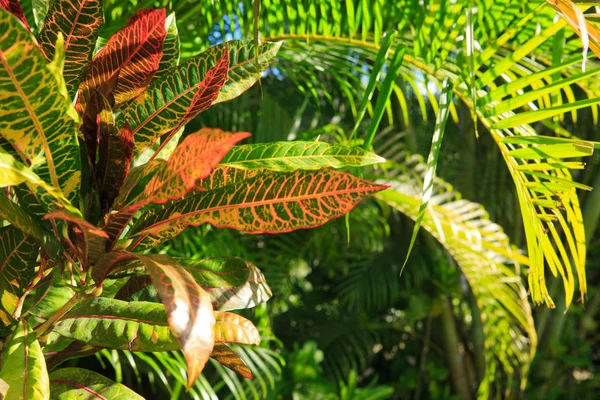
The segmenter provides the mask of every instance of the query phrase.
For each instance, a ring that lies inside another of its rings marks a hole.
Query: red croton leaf
[[[77,239],[75,244],[79,253],[79,256],[82,261],[85,268],[96,263],[105,250],[105,245],[108,235],[99,228],[92,225],[86,221],[64,209],[57,209],[44,216],[44,219],[59,219],[67,222],[73,225],[74,232]]]
[[[83,135],[86,146],[87,153],[90,161],[90,165],[95,169],[97,153],[100,138],[104,132],[108,132],[114,130],[114,119],[111,107],[108,101],[100,92],[93,90],[91,94],[82,118],[83,123],[80,129]]]
[[[171,155],[168,161],[155,160],[137,168],[129,174],[115,203],[115,208],[132,207],[138,209],[146,204],[155,203],[163,203],[169,200],[181,198],[188,192],[195,187],[197,181],[208,177],[213,169],[225,155],[237,142],[250,136],[247,132],[232,133],[218,129],[204,128],[197,132],[187,136]]]
[[[229,67],[229,54],[227,43],[225,50],[217,65],[209,70],[201,82],[192,99],[191,105],[183,117],[172,131],[162,140],[161,144],[154,154],[152,158],[154,158],[180,128],[186,124],[201,112],[209,108],[217,97],[221,89],[227,80]]]
[[[101,131],[102,135],[100,139],[100,149],[99,160],[96,169],[102,210],[102,214],[106,213],[111,207],[125,179],[128,174],[133,153],[134,143],[133,135],[130,127],[127,122],[116,134],[111,131]]]
[[[30,29],[29,25],[27,21],[22,8],[20,4],[19,0],[0,0],[0,8],[1,8],[9,12],[22,22],[27,29]]]
[[[388,187],[363,180],[346,173],[334,170],[279,172],[263,170],[239,170],[227,167],[217,167],[209,178],[200,182],[201,193],[190,194],[181,200],[169,202],[160,207],[147,211],[132,228],[130,234],[140,237],[129,249],[152,247],[178,234],[188,225],[197,226],[207,222],[216,227],[232,228],[251,233],[277,233],[318,226],[334,218],[342,216],[367,197]]]
[[[253,379],[252,373],[250,369],[245,363],[234,351],[230,349],[228,345],[224,343],[215,343],[211,357],[217,361],[224,366],[228,368],[237,373],[243,377],[247,379]]]
[[[114,98],[114,103],[117,107],[128,100],[138,95],[147,85],[158,68],[163,53],[162,48],[166,34],[165,23],[165,9],[152,10],[146,9],[138,12],[130,18],[125,27],[115,33],[107,42],[105,47],[91,60],[80,86],[80,109],[84,109],[86,98],[90,96],[90,91],[94,89],[99,91],[110,99]],[[113,88],[103,88],[108,82],[114,82]]]

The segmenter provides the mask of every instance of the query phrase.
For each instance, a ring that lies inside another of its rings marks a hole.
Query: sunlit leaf
[[[62,190],[63,194],[76,205],[79,194],[80,174],[79,148],[76,135],[77,131],[77,118],[72,105],[63,90],[64,84],[61,72],[61,52],[57,52],[57,57],[52,64],[47,64],[29,32],[4,10],[0,10],[0,32],[10,34],[11,40],[2,40],[0,44],[0,102],[3,106],[0,116],[0,134],[10,143],[25,165],[32,167],[33,171],[47,183]]]
[[[290,142],[260,143],[236,146],[231,149],[220,163],[221,166],[244,169],[265,169],[283,172],[290,172],[298,169],[309,170],[315,170],[328,167],[339,168],[354,166],[363,166],[383,162],[384,159],[361,148],[344,146],[322,142],[307,142],[296,141]]]
[[[215,312],[215,317],[216,321],[214,329],[215,329],[215,342],[237,343],[241,344],[258,345],[260,344],[260,335],[258,331],[251,321],[236,314],[225,312]]]
[[[112,381],[100,374],[81,368],[63,368],[52,372],[50,375],[50,392],[52,397],[60,400],[99,399],[124,400],[144,400],[142,397],[124,385]]]
[[[224,167],[216,168],[211,176],[200,184],[208,190],[192,195],[188,195],[184,199],[167,203],[144,214],[131,229],[131,233],[146,240],[149,245],[155,245],[178,234],[188,225],[200,225],[209,222],[212,226],[233,228],[251,233],[284,232],[321,225],[331,219],[341,216],[352,209],[356,204],[370,195],[386,188],[344,173],[333,170],[321,170],[316,172],[298,171],[290,173],[283,173],[261,170],[237,170]]]
[[[73,97],[77,90],[80,78],[85,67],[91,59],[98,35],[99,29],[103,22],[102,0],[53,0],[50,4],[44,23],[38,36],[38,40],[42,51],[47,59],[51,60],[54,56],[58,32],[61,32],[65,40],[65,61],[63,74],[69,95]]]
[[[139,94],[147,85],[158,68],[162,55],[163,42],[166,35],[165,24],[165,9],[146,9],[138,12],[130,18],[125,27],[113,34],[101,51],[95,55],[88,65],[80,84],[81,109],[85,109],[85,102],[92,91],[96,90],[111,100],[113,98],[116,107]]]
[[[12,399],[41,400],[49,399],[49,379],[44,357],[39,343],[29,324],[25,320],[21,320],[14,331],[4,348],[0,377],[9,387],[6,395],[6,399]]]
[[[165,23],[166,35],[163,45],[163,55],[159,64],[159,67],[155,75],[155,78],[164,75],[169,70],[179,64],[180,54],[180,42],[175,14],[174,12],[167,16]]]
[[[252,379],[252,372],[240,357],[224,343],[215,343],[211,357],[217,361],[224,366],[239,374],[243,377],[247,379]]]

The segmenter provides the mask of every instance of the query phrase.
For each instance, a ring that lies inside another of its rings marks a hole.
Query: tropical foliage
[[[91,393],[102,398],[141,398],[128,388],[82,368],[55,368],[66,359],[92,354],[103,348],[143,352],[182,350],[187,366],[186,388],[193,386],[210,357],[248,379],[253,374],[228,344],[258,344],[261,337],[251,321],[229,311],[255,306],[269,299],[271,292],[260,270],[242,258],[224,257],[196,260],[143,252],[178,235],[186,226],[208,224],[255,233],[274,233],[318,226],[351,210],[359,201],[386,187],[326,167],[359,166],[382,161],[370,152],[344,147],[304,143],[273,145],[259,151],[251,146],[239,146],[226,165],[217,166],[233,145],[250,136],[245,132],[230,132],[215,128],[203,128],[179,140],[186,123],[213,104],[234,99],[253,85],[277,53],[280,43],[227,42],[181,61],[175,18],[163,9],[140,9],[98,49],[96,45],[103,21],[103,2],[95,0],[54,0],[47,9],[35,3],[38,28],[32,30],[18,1],[0,2],[0,79],[1,185],[6,190],[0,198],[2,307],[0,316],[3,350],[0,371],[4,399],[73,398]],[[140,300],[138,294],[150,285],[157,291],[153,302]],[[261,159],[277,159],[273,165]]]

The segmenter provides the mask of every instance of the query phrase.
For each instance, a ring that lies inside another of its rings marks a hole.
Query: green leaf
[[[585,157],[593,154],[594,146],[590,142],[580,141],[573,141],[570,143],[565,143],[542,145],[534,147],[526,147],[508,151],[508,153],[511,157],[529,160],[553,159],[572,158]]]
[[[55,371],[50,374],[50,390],[53,399],[66,400],[83,400],[100,399],[123,400],[143,400],[145,399],[124,385],[116,383],[97,373],[85,369],[77,368],[64,368]]]
[[[289,142],[262,143],[234,146],[221,161],[220,166],[244,169],[266,169],[274,171],[289,172],[299,169],[306,170],[316,170],[328,167],[336,168],[365,166],[386,161],[384,159],[372,153],[356,147],[350,147],[322,142],[307,142],[297,141]]]
[[[89,299],[83,303],[76,309],[70,312],[55,325],[53,330],[62,336],[80,341],[93,346],[134,351],[150,352],[176,350],[181,347],[178,342],[168,323],[164,306],[158,303],[127,301],[99,297]]]
[[[236,314],[225,312],[215,312],[215,342],[221,342],[254,345],[260,345],[260,335],[258,331],[251,321]]]
[[[201,183],[207,190],[161,206],[146,212],[131,229],[130,234],[138,237],[136,244],[146,240],[142,247],[155,245],[178,234],[188,225],[195,226],[208,223],[216,227],[232,228],[251,233],[265,233],[284,232],[321,225],[333,218],[340,217],[353,208],[356,204],[375,192],[385,189],[385,186],[378,185],[335,170],[303,171],[284,173],[261,170],[238,170],[225,167],[218,167],[211,176]]]
[[[439,107],[430,151],[427,162],[427,169],[425,174],[425,178],[423,182],[423,190],[421,202],[413,230],[408,250],[402,269],[403,270],[407,263],[416,240],[420,226],[429,202],[433,193],[433,187],[436,175],[436,171],[445,128],[449,113],[449,106],[451,102],[452,92],[452,88],[447,78],[443,83],[443,87],[440,96]]]
[[[161,77],[168,71],[179,64],[180,56],[180,41],[176,21],[175,12],[174,12],[167,16],[165,23],[166,35],[163,45],[163,55],[159,64],[159,66],[154,78]]]
[[[240,357],[224,343],[215,343],[211,357],[217,361],[222,365],[241,375],[243,377],[247,379],[252,379],[252,373],[250,369]]]
[[[241,41],[218,45],[192,58],[187,59],[169,73],[151,83],[147,90],[139,96],[127,107],[123,111],[118,120],[119,127],[126,121],[130,122],[136,142],[135,153],[138,153],[151,145],[162,136],[171,132],[180,125],[182,120],[191,117],[188,112],[193,103],[195,93],[199,91],[205,78],[210,70],[216,67],[228,48],[228,56],[231,66],[228,73],[228,77],[217,98],[212,104],[234,98],[252,86],[262,71],[274,57],[280,44],[267,43],[260,45],[260,62],[261,70],[256,70],[256,61],[253,55],[253,46],[251,42]]]
[[[8,341],[5,345],[0,373],[0,378],[10,386],[5,398],[9,400],[15,399],[34,400],[49,399],[49,385],[48,374],[43,353],[39,343],[27,321],[21,320]]]
[[[10,222],[13,226],[32,238],[40,244],[51,254],[56,254],[58,250],[59,245],[55,238],[50,235],[37,221],[35,217],[18,205],[14,203],[5,196],[0,196],[0,219]]]
[[[14,320],[11,316],[16,309],[19,298],[23,295],[24,291],[34,274],[36,264],[36,260],[39,253],[39,246],[36,242],[19,230],[12,226],[0,228],[0,291],[2,295],[0,299],[0,329],[4,328],[12,324]]]
[[[254,265],[241,258],[235,257],[218,257],[220,258],[205,259],[197,261],[178,259],[179,263],[194,277],[195,281],[203,287],[212,298],[213,306],[215,310],[225,311],[250,308],[267,301],[271,297],[272,293],[261,271]]]
[[[187,136],[171,155],[168,161],[154,160],[131,171],[124,183],[114,205],[115,210],[130,207],[137,209],[147,204],[154,203],[163,203],[169,200],[178,199],[182,197],[193,188],[198,180],[208,177],[213,169],[234,144],[250,136],[247,132],[236,133],[228,132],[217,129],[205,128]]]
[[[31,166],[32,170],[47,183],[62,190],[62,192],[72,203],[77,204],[80,181],[80,159],[77,137],[78,119],[70,100],[63,91],[64,83],[61,73],[61,60],[59,51],[54,64],[47,64],[29,32],[11,16],[6,12],[0,9],[0,32],[4,32],[11,38],[0,43],[0,103],[5,105],[0,117],[0,133],[13,147],[25,165]]]
[[[85,67],[91,60],[98,36],[100,26],[103,24],[103,15],[102,2],[98,0],[54,0],[50,4],[44,23],[38,36],[38,43],[47,60],[51,60],[55,54],[55,45],[59,31],[65,38],[65,61],[63,74],[68,92],[71,98],[75,96],[81,76]]]

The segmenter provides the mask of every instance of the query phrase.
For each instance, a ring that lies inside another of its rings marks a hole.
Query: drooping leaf
[[[148,89],[126,107],[118,120],[120,126],[126,121],[130,122],[136,141],[136,154],[148,147],[162,136],[171,132],[179,123],[188,113],[195,93],[199,90],[204,78],[210,69],[216,67],[223,56],[227,47],[230,66],[228,77],[215,102],[229,100],[237,96],[254,84],[260,73],[274,57],[280,44],[267,43],[260,46],[260,71],[256,70],[256,66],[252,43],[245,42],[230,42],[216,46],[194,57],[187,59],[167,74],[151,83]]]
[[[130,126],[128,122],[115,133],[112,131],[104,131],[100,139],[100,152],[98,164],[96,169],[102,209],[102,213],[108,212],[118,195],[122,185],[128,175],[131,161],[133,155],[134,139]]]
[[[159,67],[154,77],[155,78],[161,77],[169,70],[179,64],[180,54],[180,42],[175,14],[174,12],[167,16],[165,23],[166,35],[163,45],[163,55],[159,64]]]
[[[77,137],[77,118],[73,107],[63,90],[64,86],[61,70],[61,52],[57,51],[57,56],[52,64],[48,64],[34,42],[30,33],[4,10],[0,10],[0,32],[11,39],[0,41],[0,103],[4,105],[0,118],[0,134],[10,143],[26,166],[30,166],[46,183],[61,189],[63,194],[73,203],[77,203],[80,181],[80,159]]]
[[[238,170],[219,166],[207,180],[201,181],[200,186],[207,190],[164,205],[145,213],[131,229],[131,234],[138,236],[136,245],[145,240],[142,247],[155,245],[178,234],[188,225],[195,226],[208,223],[216,227],[232,228],[251,233],[284,232],[321,225],[333,218],[341,216],[350,210],[359,202],[371,194],[384,189],[384,186],[374,184],[335,170],[303,171],[284,173],[261,170]]]
[[[298,169],[307,170],[315,170],[328,167],[335,168],[364,166],[386,161],[382,158],[359,147],[350,147],[322,142],[307,142],[296,141],[290,142],[261,143],[235,146],[227,154],[220,163],[221,166],[244,169],[266,169],[283,172],[290,172]]]
[[[99,297],[88,299],[77,308],[70,312],[55,325],[54,331],[63,336],[94,346],[133,351],[142,351],[146,352],[175,350],[181,348],[176,337],[170,328],[164,306],[158,303],[142,302],[129,302],[107,298]]]
[[[80,85],[81,95],[81,108],[85,110],[85,103],[92,90],[96,90],[114,102],[116,109],[120,105],[139,94],[148,84],[158,67],[162,54],[162,45],[166,35],[165,26],[165,9],[144,9],[132,16],[124,28],[113,34],[101,51],[93,57],[82,78]]]
[[[22,8],[19,0],[0,0],[0,8],[5,10],[9,12],[14,16],[20,21],[21,21],[26,28],[30,29],[29,25],[26,19]]]
[[[193,279],[191,275],[170,257],[164,255],[144,256],[137,256],[144,264],[166,308],[169,323],[179,341],[188,365],[188,388],[191,387],[203,369],[211,354],[214,343],[214,329],[215,319],[210,297]]]
[[[236,314],[225,312],[215,312],[215,342],[235,343],[253,345],[260,345],[260,335],[258,331],[251,321]]]
[[[114,207],[118,209],[129,207],[139,208],[150,203],[163,203],[167,201],[181,198],[195,186],[196,182],[209,176],[212,170],[235,143],[250,136],[247,132],[236,133],[228,132],[217,129],[205,128],[197,132],[187,136],[181,144],[176,148],[167,162],[156,160],[135,169],[127,178],[115,203]]]
[[[252,379],[252,373],[250,369],[239,356],[224,343],[215,343],[211,357],[217,361],[224,366],[239,374],[243,377],[247,379]]]
[[[57,219],[65,221],[77,228],[76,235],[80,238],[74,242],[86,269],[91,265],[96,263],[105,250],[105,246],[108,236],[102,229],[94,226],[85,220],[79,217],[74,215],[63,209],[57,209],[46,215],[43,219]]]
[[[451,102],[451,86],[447,78],[443,83],[443,88],[440,97],[438,113],[434,130],[431,147],[427,162],[427,170],[423,184],[423,192],[418,214],[415,223],[406,257],[402,269],[403,269],[409,258],[417,237],[421,223],[430,199],[432,195],[441,144],[445,130],[445,126],[449,115],[449,106]]]
[[[261,271],[254,265],[241,258],[235,257],[221,257],[217,258],[198,260],[198,261],[178,259],[180,263],[209,294],[212,298],[213,306],[215,310],[225,311],[250,308],[267,301],[271,297],[272,293]]]
[[[0,378],[10,386],[5,397],[9,399],[44,400],[49,399],[49,385],[48,374],[43,353],[39,343],[29,324],[25,320],[21,320],[8,341],[5,345],[0,373]]]
[[[50,390],[52,397],[61,400],[103,399],[120,400],[143,400],[145,399],[124,385],[116,383],[97,373],[81,368],[63,368],[52,372],[50,375]]]
[[[54,0],[50,4],[44,23],[38,36],[38,40],[42,51],[47,59],[51,60],[54,56],[58,32],[63,34],[65,41],[65,52],[64,77],[69,96],[73,97],[77,90],[80,79],[84,69],[92,57],[100,27],[103,22],[103,15],[102,2],[98,0]]]
[[[585,10],[593,5],[592,2],[587,3],[582,1],[560,0],[547,0],[547,1],[580,37],[584,45],[586,51],[588,47],[600,58],[600,29],[585,18],[590,16],[583,13]],[[583,10],[578,6],[583,4]]]
[[[16,310],[18,301],[34,274],[35,264],[39,251],[39,245],[28,236],[13,226],[7,226],[0,229],[0,292],[2,295],[0,298],[0,329],[5,328],[13,323],[12,313]]]

